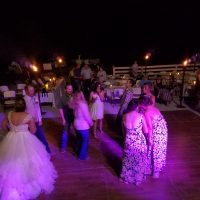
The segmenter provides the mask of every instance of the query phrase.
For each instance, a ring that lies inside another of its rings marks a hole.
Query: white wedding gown
[[[10,130],[3,140],[0,144],[0,200],[22,200],[33,199],[37,197],[41,192],[50,193],[54,189],[54,185],[57,173],[53,165],[50,160],[50,156],[46,150],[43,144],[34,135],[29,132],[27,122],[30,120],[31,116],[29,115],[25,118],[21,124],[17,126],[13,125],[10,119],[11,113],[9,113],[8,118],[10,125]]]

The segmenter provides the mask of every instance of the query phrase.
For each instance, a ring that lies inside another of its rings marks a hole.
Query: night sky
[[[0,21],[1,25],[0,30],[0,63],[10,62],[21,57],[34,58],[44,62],[56,55],[64,55],[67,60],[76,58],[78,54],[82,54],[82,58],[100,58],[103,64],[127,65],[132,64],[136,58],[142,65],[144,53],[151,50],[152,56],[150,64],[164,64],[181,62],[186,56],[190,56],[200,50],[200,27],[199,7],[196,2],[188,1],[186,4],[181,1],[165,1],[125,0],[121,1],[85,0],[72,0],[63,2],[56,1],[50,2],[24,1],[8,2],[3,7],[1,4]]]

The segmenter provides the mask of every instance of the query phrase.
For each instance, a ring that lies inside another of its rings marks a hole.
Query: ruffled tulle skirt
[[[11,130],[0,144],[0,200],[22,200],[33,199],[37,197],[41,192],[50,193],[54,189],[54,185],[57,173],[53,165],[50,160],[50,156],[47,152],[43,144],[33,135],[29,131],[19,132],[13,132]]]

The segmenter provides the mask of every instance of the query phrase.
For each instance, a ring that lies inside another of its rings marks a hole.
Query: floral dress
[[[143,115],[141,115],[138,125],[133,129],[127,129],[126,127],[126,132],[125,145],[123,158],[122,165],[121,179],[126,183],[135,183],[135,184],[143,182],[145,179],[146,170],[147,164],[147,146],[145,137],[143,134],[142,129],[142,125]]]
[[[148,154],[149,154],[148,159],[148,174],[157,173],[161,172],[164,168],[166,164],[166,160],[167,144],[168,133],[167,124],[163,116],[161,115],[159,115],[159,116],[153,119],[152,124],[153,128],[153,132],[152,136],[153,144],[152,148]]]

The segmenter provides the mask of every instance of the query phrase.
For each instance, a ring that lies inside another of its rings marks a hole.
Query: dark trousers
[[[124,140],[124,134],[123,131],[124,133],[123,128],[123,117],[122,114],[121,116],[119,112],[116,119],[116,121],[117,133],[119,137],[123,138]]]
[[[75,79],[73,81],[73,88],[74,92],[82,90],[81,89],[81,80]]]
[[[42,126],[38,124],[40,123],[37,122],[35,123],[36,125],[37,130],[35,134],[38,139],[44,144],[48,153],[51,153],[51,151],[49,147],[49,145],[46,139]]]
[[[89,135],[89,130],[76,130],[77,138],[76,146],[75,151],[78,156],[79,159],[82,160],[83,160],[87,159],[88,155],[88,151]]]
[[[87,101],[89,99],[91,84],[91,79],[85,79],[87,80],[83,80],[83,92],[86,99]]]

